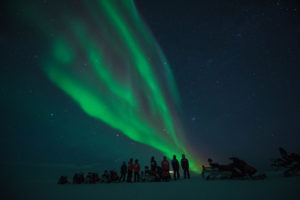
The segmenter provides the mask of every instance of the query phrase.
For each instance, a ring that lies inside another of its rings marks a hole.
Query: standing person
[[[140,170],[140,166],[137,159],[135,161],[134,167],[133,165],[134,171],[134,182],[139,182],[140,180],[140,176],[139,172]]]
[[[125,180],[125,179],[127,171],[127,167],[125,162],[124,161],[121,167],[120,172],[121,175],[119,181],[120,179],[120,183],[121,181],[124,182]]]
[[[181,162],[181,166],[184,172],[184,178],[188,178],[188,179],[190,178],[189,169],[189,162],[187,158],[186,160],[184,153],[182,156]]]
[[[132,178],[133,168],[133,159],[131,158],[128,164],[128,169],[127,182],[132,182]]]
[[[179,179],[180,178],[179,167],[179,163],[177,159],[176,160],[176,155],[174,155],[173,158],[172,162],[172,166],[174,173],[174,180]]]
[[[162,179],[165,181],[169,181],[170,177],[169,170],[169,162],[166,157],[165,155],[163,158],[163,161],[161,162],[162,172]]]
[[[157,164],[155,160],[154,156],[152,156],[151,161],[151,172],[155,174],[153,175],[155,175]]]

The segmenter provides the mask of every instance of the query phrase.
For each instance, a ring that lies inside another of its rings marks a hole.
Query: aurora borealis
[[[100,172],[105,169],[119,170],[119,166],[130,158],[139,159],[142,166],[148,165],[152,155],[160,162],[163,156],[175,153],[179,159],[184,151],[195,166],[205,164],[208,157],[220,163],[227,163],[230,156],[240,157],[259,169],[269,169],[269,159],[278,156],[277,148],[281,146],[290,152],[299,152],[299,65],[299,6],[296,0],[286,1],[221,1],[133,0],[84,1],[80,0],[10,0],[1,2],[0,13],[1,30],[0,35],[0,109],[1,113],[0,148],[3,172],[12,165],[47,165],[64,167],[71,165],[84,171],[90,169]],[[21,167],[12,173],[5,173],[11,175],[17,171],[25,174]]]
[[[55,24],[45,25],[42,18],[50,12],[34,5],[27,6],[30,21],[40,28],[46,38],[49,32],[56,34],[50,41],[49,48],[41,64],[50,80],[74,100],[89,115],[102,121],[120,131],[133,140],[151,146],[171,158],[174,153],[179,157],[183,153],[189,157],[191,168],[195,171],[199,171],[199,158],[192,157],[191,149],[187,150],[184,132],[177,111],[180,105],[180,101],[175,82],[168,62],[154,38],[139,16],[133,1],[124,1],[116,0],[111,1],[101,0],[96,2],[82,4],[80,13],[74,8],[70,7],[57,13],[59,19]]]

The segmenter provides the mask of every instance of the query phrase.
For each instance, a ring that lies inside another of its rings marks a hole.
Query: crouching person
[[[69,183],[67,177],[68,176],[61,176],[58,181],[58,184],[68,184]]]
[[[110,175],[108,171],[109,170],[105,170],[103,175],[102,176],[102,182],[106,183],[110,183],[111,182]]]

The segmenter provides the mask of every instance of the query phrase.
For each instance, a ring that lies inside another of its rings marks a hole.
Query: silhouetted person
[[[163,169],[159,166],[157,166],[156,169],[155,177],[155,181],[161,181],[163,177]]]
[[[120,172],[121,176],[120,177],[120,181],[124,182],[125,180],[126,175],[127,171],[127,167],[125,162],[124,161],[121,167]]]
[[[179,179],[180,178],[179,167],[179,163],[177,159],[176,160],[176,155],[174,155],[173,158],[172,163],[172,167],[174,172],[173,176],[174,174],[174,180]]]
[[[145,174],[149,174],[150,176],[150,171],[148,166],[145,166]]]
[[[184,172],[184,178],[188,178],[188,179],[190,178],[189,167],[189,163],[188,158],[187,160],[184,154],[182,156],[181,162],[181,166]]]
[[[94,184],[99,181],[99,175],[97,173],[89,172],[88,173],[85,179],[85,183],[90,184]]]
[[[150,165],[151,163],[151,171],[154,172],[155,175],[157,164],[155,160],[154,156],[152,156],[151,161]]]
[[[134,182],[139,182],[140,180],[140,176],[139,172],[140,170],[140,166],[137,159],[136,158],[135,163],[133,166],[134,170]]]
[[[163,161],[161,162],[162,174],[162,179],[165,181],[169,181],[170,177],[169,170],[169,162],[166,157],[165,155],[163,158]]]
[[[81,171],[79,174],[77,173],[74,174],[73,179],[73,184],[79,184],[84,183],[85,179],[84,180],[84,175]]]
[[[150,171],[148,166],[145,166],[145,170],[144,174],[145,180],[146,182],[151,181],[152,181],[156,178],[155,177],[151,175],[151,171]]]
[[[131,158],[128,164],[128,171],[127,178],[127,182],[132,182],[133,167],[133,159]]]
[[[67,184],[68,182],[67,176],[61,176],[58,181],[58,184]]]
[[[119,177],[116,171],[112,170],[110,170],[110,180],[114,182],[115,182],[119,180]]]
[[[79,181],[79,176],[76,172],[73,177],[73,184],[79,184],[78,181],[79,183],[78,179]]]
[[[111,182],[110,175],[108,171],[109,170],[105,170],[103,175],[102,176],[102,180],[106,183],[110,183]]]

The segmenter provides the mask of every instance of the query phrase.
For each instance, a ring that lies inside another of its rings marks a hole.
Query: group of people
[[[180,179],[180,165],[184,174],[184,178],[190,178],[189,167],[189,162],[183,153],[180,164],[175,155],[174,155],[170,165],[169,161],[165,155],[159,165],[153,156],[151,157],[150,164],[150,169],[147,165],[143,171],[137,158],[134,162],[131,157],[127,165],[124,161],[121,167],[119,177],[117,172],[113,170],[105,170],[100,178],[97,173],[89,172],[86,177],[82,172],[74,174],[72,184],[83,184],[81,183],[91,184],[100,182],[104,183],[119,182],[151,182],[170,181],[171,177],[170,173],[173,173],[174,180]],[[247,178],[254,179],[266,179],[266,174],[256,174],[257,170],[255,168],[244,161],[236,157],[230,157],[231,163],[227,164],[220,164],[209,158],[208,161],[209,166],[202,166],[203,171],[202,174],[203,178],[208,180],[217,179],[243,179]],[[274,159],[271,166],[277,169],[285,169],[284,176],[289,176],[300,175],[300,155],[293,153],[288,153],[283,148],[279,148],[281,158]],[[67,184],[68,182],[67,176],[61,176],[58,181],[58,184]],[[170,172],[170,166],[171,165],[173,170]]]
[[[106,169],[101,177],[97,174],[99,173],[90,172],[85,176],[83,172],[77,173],[74,174],[73,177],[72,183],[75,184],[89,184],[102,183],[119,182],[119,177],[117,173],[113,170],[108,171]],[[58,184],[69,184],[70,182],[68,180],[67,176],[61,176],[58,181]]]
[[[133,182],[143,182],[166,181],[170,181],[171,177],[170,172],[170,164],[166,156],[164,156],[162,161],[160,165],[158,165],[154,157],[153,155],[150,161],[150,168],[147,166],[145,166],[145,170],[141,172],[141,168],[139,163],[137,159],[133,164],[133,159],[131,158],[128,163],[128,166],[124,161],[123,163],[120,170],[120,182]],[[179,162],[174,154],[171,164],[173,170],[173,174],[174,180],[176,180],[180,178],[180,173],[179,171],[180,167]],[[181,166],[184,172],[184,178],[190,178],[189,167],[189,162],[183,153],[181,161]]]
[[[96,173],[89,172],[86,177],[82,172],[74,174],[72,184],[92,184],[100,182],[104,183],[121,182],[125,182],[125,181],[129,183],[134,182],[157,182],[164,181],[166,182],[171,180],[170,169],[170,163],[165,155],[159,166],[155,159],[152,155],[150,162],[150,168],[147,166],[145,166],[145,170],[141,170],[141,166],[137,158],[135,161],[131,158],[128,163],[124,162],[123,163],[120,170],[120,176],[113,170],[105,170],[101,177]],[[189,162],[183,153],[180,164],[177,159],[175,154],[171,162],[172,170],[174,180],[180,179],[180,165],[182,169],[184,173],[184,178],[190,178],[189,166]],[[58,184],[65,184],[69,183],[67,176],[61,176],[58,181]]]

